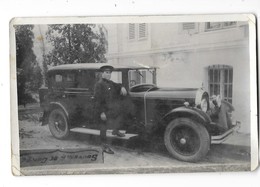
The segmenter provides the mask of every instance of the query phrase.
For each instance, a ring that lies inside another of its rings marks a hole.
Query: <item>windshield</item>
[[[129,88],[130,88],[136,85],[143,84],[156,84],[155,79],[155,70],[153,69],[138,69],[134,70],[129,70],[128,75],[129,84]]]
[[[128,73],[128,82],[129,88],[130,88],[136,85],[145,84],[156,84],[155,79],[155,69],[136,69],[134,70],[129,70]],[[111,75],[111,80],[114,82],[119,83],[123,83],[122,76],[122,72],[120,71],[113,71]],[[100,72],[97,73],[100,74]]]

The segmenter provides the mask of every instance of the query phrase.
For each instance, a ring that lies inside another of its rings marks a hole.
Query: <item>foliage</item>
[[[33,47],[33,41],[34,35],[32,31],[34,26],[30,25],[20,25],[15,27],[16,35],[16,56],[17,78],[18,100],[18,104],[21,105],[21,104],[25,105],[26,103],[33,102],[34,100],[32,96],[32,93],[37,91],[40,86],[41,86],[42,82],[42,77],[41,70],[36,60],[36,57],[32,49]]]
[[[53,46],[53,50],[46,56],[48,65],[56,66],[61,64],[84,63],[91,63],[106,62],[105,55],[107,48],[107,43],[104,26],[97,26],[93,24],[60,24],[58,25],[49,25],[47,33],[47,37]]]
[[[32,50],[33,46],[33,41],[34,35],[32,31],[33,27],[32,25],[20,25],[15,27],[16,31],[16,50],[17,68],[30,67],[30,65],[28,65],[28,61],[32,63],[32,65],[36,63],[36,57]]]

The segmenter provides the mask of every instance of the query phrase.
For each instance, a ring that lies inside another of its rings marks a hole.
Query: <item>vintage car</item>
[[[125,115],[125,123],[121,126],[126,135],[125,137],[119,137],[112,135],[111,130],[107,129],[107,136],[117,138],[130,139],[137,136],[148,140],[158,136],[163,142],[170,154],[175,158],[183,161],[194,162],[198,161],[204,157],[208,152],[211,144],[221,143],[233,133],[239,126],[239,122],[231,123],[231,114],[234,109],[230,103],[222,101],[224,111],[220,111],[219,107],[212,106],[212,100],[208,93],[201,88],[160,88],[156,86],[156,67],[112,65],[114,69],[112,76],[113,81],[122,84],[128,91],[127,101],[126,106],[133,109],[130,115]],[[74,64],[62,65],[51,68],[47,73],[48,87],[44,87],[39,90],[41,106],[44,112],[43,113],[42,123],[49,125],[50,131],[55,138],[64,139],[72,132],[99,135],[100,133],[97,126],[97,120],[94,114],[94,86],[101,76],[100,67],[104,66],[104,63],[85,63],[83,64]],[[227,128],[220,123],[226,123]]]

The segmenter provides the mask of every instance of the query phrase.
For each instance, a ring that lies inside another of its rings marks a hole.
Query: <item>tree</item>
[[[16,54],[17,64],[16,62],[17,68],[21,68],[25,66],[30,67],[31,65],[27,62],[31,62],[32,64],[36,64],[36,57],[32,49],[33,47],[33,41],[34,35],[32,31],[33,30],[33,26],[31,25],[20,25],[15,27],[16,35]]]
[[[19,106],[21,104],[25,105],[26,103],[33,102],[34,100],[32,96],[32,92],[36,92],[41,85],[42,84],[41,77],[41,72],[39,72],[38,63],[37,65],[36,57],[33,51],[33,41],[34,35],[32,29],[33,31],[33,26],[31,25],[20,25],[15,27],[16,35],[15,34],[16,42],[16,56],[17,76],[17,80],[18,98],[18,102]]]
[[[42,81],[43,85],[41,86],[45,87],[47,83],[47,72],[48,68],[46,60],[47,60],[46,55],[46,50],[45,39],[45,35],[43,36],[41,27],[39,24],[38,27],[40,34],[41,38],[40,36],[40,40],[42,44],[41,48],[42,54]]]
[[[53,65],[78,63],[93,63],[106,62],[105,55],[107,48],[107,43],[105,31],[104,27],[100,26],[97,26],[93,24],[64,24],[62,25],[51,25],[48,27],[47,36],[48,40],[50,41],[54,48],[47,56],[49,65]]]

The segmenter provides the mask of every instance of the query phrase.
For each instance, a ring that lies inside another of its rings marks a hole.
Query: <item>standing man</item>
[[[119,132],[120,125],[122,124],[123,117],[121,104],[120,99],[122,96],[126,96],[127,92],[125,88],[120,84],[114,82],[110,80],[111,78],[111,74],[114,68],[113,67],[109,65],[105,65],[100,68],[100,69],[102,73],[101,78],[95,85],[94,91],[95,103],[95,111],[98,122],[100,126],[100,139],[103,145],[103,151],[111,154],[115,153],[109,148],[107,144],[105,144],[106,140],[106,131],[108,127],[108,126],[113,129],[112,134],[116,136],[123,137],[126,135],[124,134]]]

